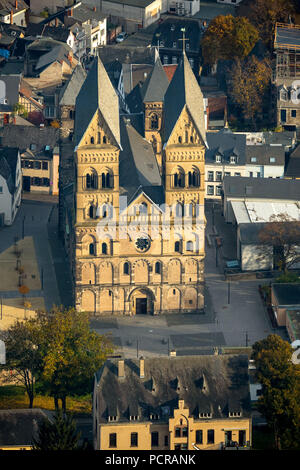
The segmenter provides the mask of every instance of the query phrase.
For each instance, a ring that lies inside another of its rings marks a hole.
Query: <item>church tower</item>
[[[101,240],[97,235],[97,226],[99,222],[109,216],[110,205],[114,208],[118,218],[119,194],[119,154],[121,146],[120,141],[119,108],[118,98],[104,67],[98,57],[94,62],[93,66],[78,95],[76,102],[75,129],[75,158],[77,183],[76,188],[76,200],[75,231],[76,242],[75,257],[75,298],[77,309],[93,312],[97,310],[98,299],[97,294],[97,286],[99,274],[99,265],[103,257],[114,252],[113,240]],[[85,285],[89,285],[88,290]]]
[[[161,174],[162,174],[162,153],[161,134],[162,126],[163,104],[165,94],[168,87],[169,83],[158,54],[157,54],[154,68],[144,84],[141,91],[143,97],[145,120],[145,137],[150,143],[151,141],[155,153]]]

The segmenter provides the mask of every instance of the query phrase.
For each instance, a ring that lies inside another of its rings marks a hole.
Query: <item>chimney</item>
[[[96,7],[94,5],[93,10],[95,13],[96,11]]]
[[[18,0],[15,0],[15,8],[17,11],[18,7]]]
[[[145,369],[144,360],[143,356],[141,356],[139,361],[140,369],[140,378],[144,378],[145,376]]]
[[[55,27],[58,27],[58,19],[56,16],[55,21]]]
[[[13,24],[13,10],[11,10],[10,15],[10,24]]]
[[[176,357],[176,352],[174,349],[170,351],[169,356],[172,357]]]
[[[124,378],[125,376],[124,360],[123,359],[118,361],[118,378]]]

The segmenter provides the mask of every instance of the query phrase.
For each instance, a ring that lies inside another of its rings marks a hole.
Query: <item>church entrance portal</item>
[[[147,298],[136,298],[136,314],[147,314]]]

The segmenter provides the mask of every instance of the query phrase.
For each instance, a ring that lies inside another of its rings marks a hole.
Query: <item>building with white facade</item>
[[[184,0],[180,2],[174,1],[170,0],[172,1],[169,1],[169,12],[175,14],[179,16],[192,16],[196,14],[200,9],[200,0]]]
[[[5,147],[0,149],[0,226],[11,225],[14,220],[21,202],[21,167],[20,154],[18,148],[9,148]]]

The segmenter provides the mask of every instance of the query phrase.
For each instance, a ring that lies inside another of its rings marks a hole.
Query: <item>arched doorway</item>
[[[134,314],[153,314],[155,297],[151,290],[147,288],[139,288],[141,289],[136,289],[131,293],[129,297],[130,307],[130,311]]]

